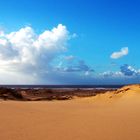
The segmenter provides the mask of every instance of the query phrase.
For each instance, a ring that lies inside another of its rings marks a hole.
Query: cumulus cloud
[[[11,68],[13,65],[18,65],[17,69],[22,67],[22,65],[28,65],[33,68],[37,66],[42,67],[46,66],[55,56],[55,55],[64,51],[68,48],[66,48],[67,44],[67,41],[69,37],[69,33],[66,27],[60,24],[55,28],[54,27],[51,31],[47,30],[42,33],[38,35],[37,35],[31,27],[27,27],[23,28],[18,31],[14,32],[12,32],[9,34],[5,34],[2,36],[0,36],[0,60],[1,64],[6,65],[8,64]]]
[[[123,64],[125,65],[120,66],[120,71],[113,72],[111,71],[107,71],[100,74],[100,75],[105,77],[108,78],[108,77],[113,78],[113,77],[116,78],[114,77],[118,78],[131,77],[131,78],[134,77],[139,77],[140,75],[140,70],[138,70],[127,64]]]
[[[106,78],[114,78],[123,77],[124,76],[122,72],[119,71],[115,72],[109,71],[107,71],[100,74],[100,75]]]
[[[42,84],[54,84],[58,82],[60,85],[62,81],[68,79],[66,78],[73,79],[76,81],[82,77],[79,73],[85,73],[82,75],[89,75],[89,73],[94,71],[83,61],[80,61],[72,55],[64,55],[68,48],[68,41],[73,38],[77,37],[77,34],[70,34],[66,26],[60,24],[51,30],[46,30],[38,35],[33,28],[29,26],[21,28],[17,31],[12,32],[7,34],[0,30],[0,75],[1,73],[0,80],[1,84],[37,84],[41,83]],[[70,73],[72,73],[72,77]],[[61,77],[65,77],[64,79]],[[58,59],[61,58],[61,60]]]
[[[88,84],[100,84],[105,82],[97,74],[94,78],[92,74],[95,70],[84,61],[79,59],[72,55],[64,55],[68,48],[68,41],[71,39],[76,37],[76,34],[71,35],[67,29],[67,27],[61,24],[60,24],[51,30],[46,30],[38,35],[33,28],[28,26],[20,29],[20,30],[9,33],[8,34],[3,31],[0,31],[0,84],[75,84],[79,83]],[[137,70],[132,67],[128,65],[124,65],[120,67],[120,72],[105,72],[101,75],[106,78],[111,77],[117,78],[118,77],[125,77],[123,76],[129,77],[135,75],[140,75],[140,70]],[[112,58],[116,59],[128,54],[128,48],[122,48],[120,52],[116,52],[112,54]]]
[[[72,58],[72,61],[70,56],[70,60],[68,59],[65,60],[70,61],[71,60],[71,63],[65,63],[67,64],[63,63],[64,64],[60,63],[57,67],[57,70],[63,72],[85,72],[86,74],[84,75],[87,75],[87,73],[92,72],[93,72],[95,71],[82,60],[78,60],[77,62],[77,59],[75,63],[74,60],[74,58]]]
[[[131,66],[127,64],[125,64],[121,66],[120,69],[122,73],[126,76],[135,76],[140,75],[140,70],[137,70],[135,69]]]
[[[84,61],[78,61],[78,64],[76,65],[72,65],[65,68],[64,71],[69,72],[74,72],[87,71],[95,71],[92,69],[87,65],[86,65]]]
[[[110,57],[113,59],[118,59],[124,56],[128,55],[129,51],[128,47],[126,47],[122,48],[120,51],[116,52],[113,52]]]
[[[70,38],[71,35],[70,35],[68,30],[67,29],[65,25],[59,24],[59,25],[51,30],[46,30],[42,33],[40,34],[36,34],[32,27],[27,27],[29,26],[20,29],[20,30],[6,34],[2,31],[1,30],[0,37],[0,70],[3,71],[19,73],[26,73],[31,75],[34,74],[45,73],[49,70],[51,66],[51,62],[60,54],[66,51],[67,49],[67,42]]]

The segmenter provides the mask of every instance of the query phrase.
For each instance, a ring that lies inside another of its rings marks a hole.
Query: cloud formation
[[[12,32],[7,34],[3,31],[0,31],[0,84],[78,84],[96,84],[111,83],[112,85],[113,78],[123,80],[120,78],[129,77],[140,76],[140,70],[137,70],[130,66],[125,64],[120,67],[120,71],[116,72],[107,71],[101,74],[97,72],[83,60],[79,59],[72,55],[64,54],[68,48],[68,41],[73,38],[77,37],[76,34],[71,35],[65,25],[60,24],[51,30],[46,30],[42,33],[38,34],[35,32],[33,28],[28,26],[20,29],[20,30]],[[120,52],[114,52],[111,56],[114,60],[128,54],[128,48],[122,48]],[[135,82],[135,77],[134,80]]]
[[[122,72],[118,71],[116,72],[109,71],[101,73],[101,76],[104,76],[106,78],[112,78],[123,77],[124,76]]]
[[[121,66],[120,69],[122,73],[126,76],[135,76],[140,75],[140,70],[137,70],[135,69],[131,66],[127,64],[125,64]]]
[[[75,57],[71,55],[69,56],[62,57],[60,63],[55,67],[55,71],[57,71],[65,73],[84,73],[82,72],[86,73],[83,75],[88,75],[93,72],[94,72],[93,68],[86,64],[84,60],[77,60],[79,59]]]
[[[0,37],[0,70],[2,74],[2,71],[6,72],[21,73],[33,75],[36,75],[40,73],[46,73],[49,69],[50,71],[51,63],[57,56],[58,55],[66,51],[67,49],[67,42],[71,37],[68,30],[67,29],[65,25],[59,24],[59,25],[51,30],[46,30],[42,33],[40,34],[36,34],[32,27],[27,27],[29,26],[20,29],[20,30],[6,34],[2,31],[1,30]]]
[[[64,69],[65,72],[88,72],[86,71],[91,72],[95,71],[86,64],[85,63],[84,61],[78,61],[78,64],[74,65],[69,65],[66,67]]]
[[[110,57],[113,59],[118,59],[124,56],[128,55],[129,51],[128,47],[126,47],[122,48],[120,51],[116,52],[113,52]]]
[[[120,78],[129,77],[133,78],[131,77],[139,77],[140,75],[140,70],[138,70],[127,64],[123,64],[125,65],[120,66],[120,71],[112,72],[113,71],[108,71],[101,73],[101,75],[107,78],[110,77],[110,78],[113,77]]]
[[[1,34],[0,37],[0,63],[1,67],[9,66],[10,70],[15,68],[16,72],[18,69],[20,70],[25,68],[28,67],[33,70],[38,68],[41,69],[45,67],[48,67],[49,64],[57,54],[62,52],[66,50],[67,48],[67,42],[69,38],[69,33],[66,27],[60,24],[55,28],[54,27],[51,31],[47,30],[42,33],[38,35],[37,35],[31,27],[28,27],[22,28],[18,31],[9,33],[10,34]]]
[[[36,84],[40,83],[47,84],[53,84],[58,82],[59,84],[68,78],[76,81],[81,78],[80,73],[84,73],[83,76],[85,75],[89,75],[89,73],[94,71],[83,61],[80,61],[76,59],[74,55],[65,56],[64,54],[67,50],[68,42],[69,40],[74,38],[78,36],[75,34],[71,35],[65,26],[61,24],[59,24],[59,25],[51,30],[46,30],[42,33],[38,34],[35,32],[33,28],[28,26],[20,29],[20,30],[12,32],[7,34],[2,31],[0,33],[0,75],[1,73],[0,79],[1,83],[10,84],[12,83],[17,84]],[[63,60],[59,60],[59,57],[65,59]],[[58,60],[56,63],[53,61]],[[63,64],[63,61],[65,61],[65,64]],[[73,73],[72,77],[70,73]],[[65,77],[64,79],[61,77]]]

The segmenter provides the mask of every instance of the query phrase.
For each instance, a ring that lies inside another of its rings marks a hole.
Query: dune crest
[[[125,86],[121,88],[116,91],[113,92],[114,96],[119,97],[121,97],[123,99],[131,99],[134,103],[137,99],[138,101],[140,97],[140,84],[134,84],[136,85],[131,85]]]
[[[125,103],[126,100],[127,102],[127,103],[130,102],[132,102],[139,101],[140,95],[140,84],[136,84],[134,85],[128,85],[114,91],[109,91],[104,94],[99,94],[93,97],[92,98],[92,102],[108,103],[106,102],[110,103],[114,103],[120,101],[118,102],[122,101],[120,102]],[[86,98],[90,101],[91,101],[91,98]],[[128,99],[130,100],[128,101],[127,101]]]
[[[140,91],[140,84],[137,84],[133,85],[128,85],[121,88],[114,92],[115,94],[122,93],[131,93],[129,92],[135,93],[139,93]]]

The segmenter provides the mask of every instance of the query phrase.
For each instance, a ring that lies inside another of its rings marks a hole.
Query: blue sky
[[[140,49],[140,2],[137,0],[126,0],[128,1],[120,0],[34,0],[1,0],[0,9],[0,55],[1,69],[0,73],[4,76],[0,76],[1,83],[15,83],[19,84],[28,83],[39,84],[37,83],[46,84],[96,84],[100,83],[105,84],[111,84],[138,83],[140,78],[140,65],[139,61]],[[38,51],[33,48],[40,45],[41,48],[39,53]],[[44,35],[45,30],[51,32]],[[38,38],[43,34],[43,38],[42,40]],[[27,80],[24,75],[29,75]],[[53,31],[54,27],[58,31]],[[54,38],[59,39],[54,42]],[[24,57],[28,58],[26,62]],[[16,35],[12,35],[13,31]],[[48,37],[51,33],[52,37]],[[24,42],[22,44],[18,42]],[[37,42],[41,43],[37,45]],[[16,79],[22,79],[22,81]],[[41,41],[45,39],[46,41]]]

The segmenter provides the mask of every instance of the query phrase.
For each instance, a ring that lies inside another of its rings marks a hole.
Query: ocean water
[[[81,88],[86,89],[88,89],[86,88],[91,89],[93,88],[96,89],[94,88],[99,89],[104,89],[109,88],[114,89],[115,87],[115,89],[123,87],[125,85],[0,85],[0,87],[15,88],[21,88],[26,89],[31,88],[35,89],[50,88],[65,88],[63,89],[67,88],[71,88],[69,89],[73,88],[77,88],[76,89],[78,88],[83,89]]]

